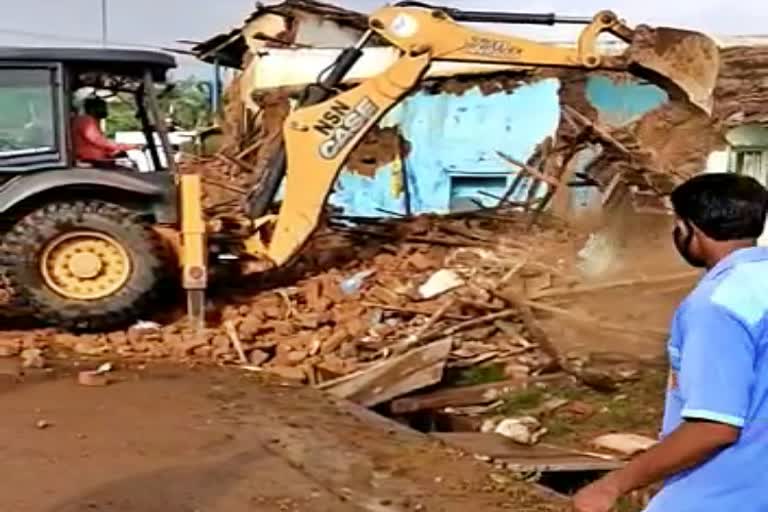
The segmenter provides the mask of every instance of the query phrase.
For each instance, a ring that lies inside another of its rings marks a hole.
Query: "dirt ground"
[[[21,383],[13,383],[5,368],[0,398],[3,420],[0,424],[0,470],[3,476],[3,510],[18,512],[101,512],[292,511],[332,512],[458,511],[473,507],[485,511],[544,511],[561,509],[519,484],[496,485],[488,477],[493,468],[452,451],[423,435],[405,429],[346,403],[334,403],[310,389],[284,387],[233,371],[169,368],[116,371],[116,382],[106,387],[79,387],[71,369],[29,376]]]

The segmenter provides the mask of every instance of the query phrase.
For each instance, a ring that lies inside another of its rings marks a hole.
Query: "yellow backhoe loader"
[[[177,173],[154,89],[174,63],[168,56],[146,52],[0,48],[0,91],[10,125],[10,106],[35,100],[35,123],[27,122],[24,109],[17,109],[18,129],[0,141],[0,209],[5,217],[0,232],[0,278],[6,279],[39,319],[68,328],[106,329],[135,319],[152,302],[165,271],[167,245],[177,251],[192,322],[202,327],[205,292],[208,284],[209,235],[216,231],[216,223],[203,217],[201,176]],[[282,145],[244,201],[245,217],[234,243],[238,256],[277,267],[290,263],[316,228],[332,186],[349,153],[384,114],[416,88],[432,63],[439,61],[499,64],[512,67],[547,67],[626,71],[647,79],[709,113],[719,65],[719,52],[712,40],[698,33],[666,28],[628,27],[612,12],[603,11],[590,18],[561,17],[556,15],[465,11],[410,2],[380,8],[369,17],[369,29],[357,44],[344,50],[318,83],[308,87],[284,124]],[[71,109],[67,97],[79,87],[105,89],[133,96],[157,172],[139,175],[124,167],[82,166],[73,156],[69,134]],[[579,40],[571,47],[556,47],[502,34],[480,32],[462,23],[557,24],[584,24]],[[381,73],[351,87],[344,80],[374,34],[400,50],[400,57]],[[598,52],[597,38],[607,32],[627,44],[620,56]],[[284,189],[277,215],[269,213],[282,183]],[[40,92],[29,100],[29,91]]]
[[[275,266],[285,265],[296,255],[318,225],[322,211],[335,179],[351,151],[384,114],[416,87],[432,62],[441,61],[506,64],[510,65],[627,71],[662,86],[673,96],[683,97],[709,114],[719,66],[719,49],[711,39],[699,33],[670,28],[628,27],[611,11],[601,11],[591,18],[565,17],[549,14],[466,11],[414,2],[402,2],[379,9],[369,17],[369,29],[356,45],[344,50],[323,78],[305,91],[298,105],[285,121],[283,145],[274,157],[259,183],[250,191],[247,202],[251,235],[243,244],[243,255],[265,259]],[[200,182],[198,176],[188,175],[180,178],[182,213],[182,266],[190,317],[198,326],[202,321],[202,307],[206,282],[206,233],[200,202]],[[558,24],[584,24],[575,47],[561,47],[543,44],[512,36],[474,30],[461,23]],[[342,91],[337,88],[362,55],[365,46],[375,33],[402,51],[400,58],[381,74],[368,79],[353,88]],[[621,55],[606,55],[598,51],[597,38],[605,32],[628,44]],[[286,187],[277,215],[266,215],[284,178]]]

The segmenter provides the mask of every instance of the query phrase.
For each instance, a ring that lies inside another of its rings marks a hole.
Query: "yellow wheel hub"
[[[124,286],[130,277],[132,265],[129,255],[123,246],[113,238],[105,234],[93,231],[76,231],[61,235],[47,243],[43,250],[40,261],[40,270],[45,283],[57,293],[67,298],[81,300],[98,300],[114,294]]]

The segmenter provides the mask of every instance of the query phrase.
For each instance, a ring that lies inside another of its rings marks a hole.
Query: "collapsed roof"
[[[268,5],[258,3],[256,9],[246,18],[241,26],[225,33],[218,34],[194,46],[191,51],[201,60],[212,64],[216,62],[224,66],[242,68],[248,51],[247,28],[260,19],[272,15],[281,18],[284,24],[283,29],[278,34],[256,33],[248,34],[253,38],[262,40],[266,47],[296,47],[296,31],[301,19],[307,15],[312,15],[341,28],[361,33],[368,28],[367,16],[361,13],[314,0],[286,0],[278,4]]]

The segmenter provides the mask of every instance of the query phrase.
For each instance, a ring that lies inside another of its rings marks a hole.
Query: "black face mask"
[[[702,268],[706,267],[706,263],[702,259],[698,258],[691,254],[690,247],[694,233],[693,227],[689,221],[683,220],[686,227],[685,234],[679,225],[674,228],[673,235],[674,243],[678,252],[687,263],[693,267],[698,268]]]

